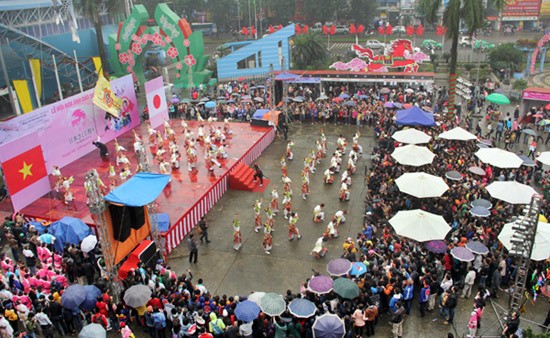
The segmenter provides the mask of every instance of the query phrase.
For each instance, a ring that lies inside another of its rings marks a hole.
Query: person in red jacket
[[[102,314],[98,308],[96,308],[95,311],[94,315],[92,317],[92,323],[94,323],[102,325],[104,329],[107,329],[108,325],[108,322],[106,316]]]

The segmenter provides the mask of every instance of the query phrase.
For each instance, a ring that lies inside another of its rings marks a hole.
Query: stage
[[[183,146],[183,128],[180,120],[171,120],[170,123],[178,138],[177,143],[182,154],[180,169],[172,171],[172,180],[156,201],[158,213],[168,213],[171,226],[169,230],[163,234],[167,254],[180,243],[185,236],[212,207],[227,190],[229,173],[241,162],[250,165],[275,138],[275,129],[271,127],[258,127],[245,123],[229,123],[233,133],[227,136],[226,143],[227,159],[220,160],[221,168],[216,167],[213,172],[208,172],[204,165],[204,147],[197,142],[196,147],[198,159],[197,168],[190,173],[187,169],[187,159]],[[117,167],[114,141],[107,143],[109,158],[101,158],[97,149],[91,152],[61,169],[62,175],[67,177],[74,176],[74,182],[70,185],[76,200],[68,205],[64,204],[63,193],[52,191],[21,211],[27,219],[43,219],[49,221],[55,221],[65,216],[80,218],[89,225],[95,224],[87,207],[84,183],[86,171],[96,168],[104,184],[109,187],[108,171],[110,162],[114,165],[118,177],[122,165]],[[126,149],[125,154],[131,162],[130,169],[135,172],[137,163],[133,148],[134,138],[133,132],[129,131],[118,138],[118,143]],[[159,172],[158,161],[154,160],[150,151],[146,124],[142,124],[134,129],[141,137],[147,150],[151,172]],[[9,197],[0,203],[0,210],[6,213],[13,211]],[[195,138],[199,126],[198,121],[187,121]],[[223,122],[214,122],[214,128],[223,127]],[[54,179],[50,174],[50,182],[53,189],[55,185]],[[169,161],[169,151],[163,156]],[[168,149],[168,141],[165,140],[165,149]]]

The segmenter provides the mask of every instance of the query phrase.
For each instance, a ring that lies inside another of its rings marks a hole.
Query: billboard
[[[542,0],[540,11],[540,18],[550,18],[550,0]]]
[[[506,4],[502,11],[502,20],[505,21],[535,20],[538,20],[539,13],[541,8],[541,0],[507,0]]]

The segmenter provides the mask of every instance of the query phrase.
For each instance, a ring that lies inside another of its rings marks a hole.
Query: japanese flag
[[[169,120],[167,102],[163,82],[162,75],[156,78],[145,83],[145,87],[147,103],[150,119],[150,123],[152,128],[156,128],[163,124],[164,120]]]

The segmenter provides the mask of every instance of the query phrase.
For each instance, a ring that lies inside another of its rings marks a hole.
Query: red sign
[[[507,17],[533,17],[537,18],[540,12],[541,0],[507,0],[502,12],[502,16],[505,21]]]

